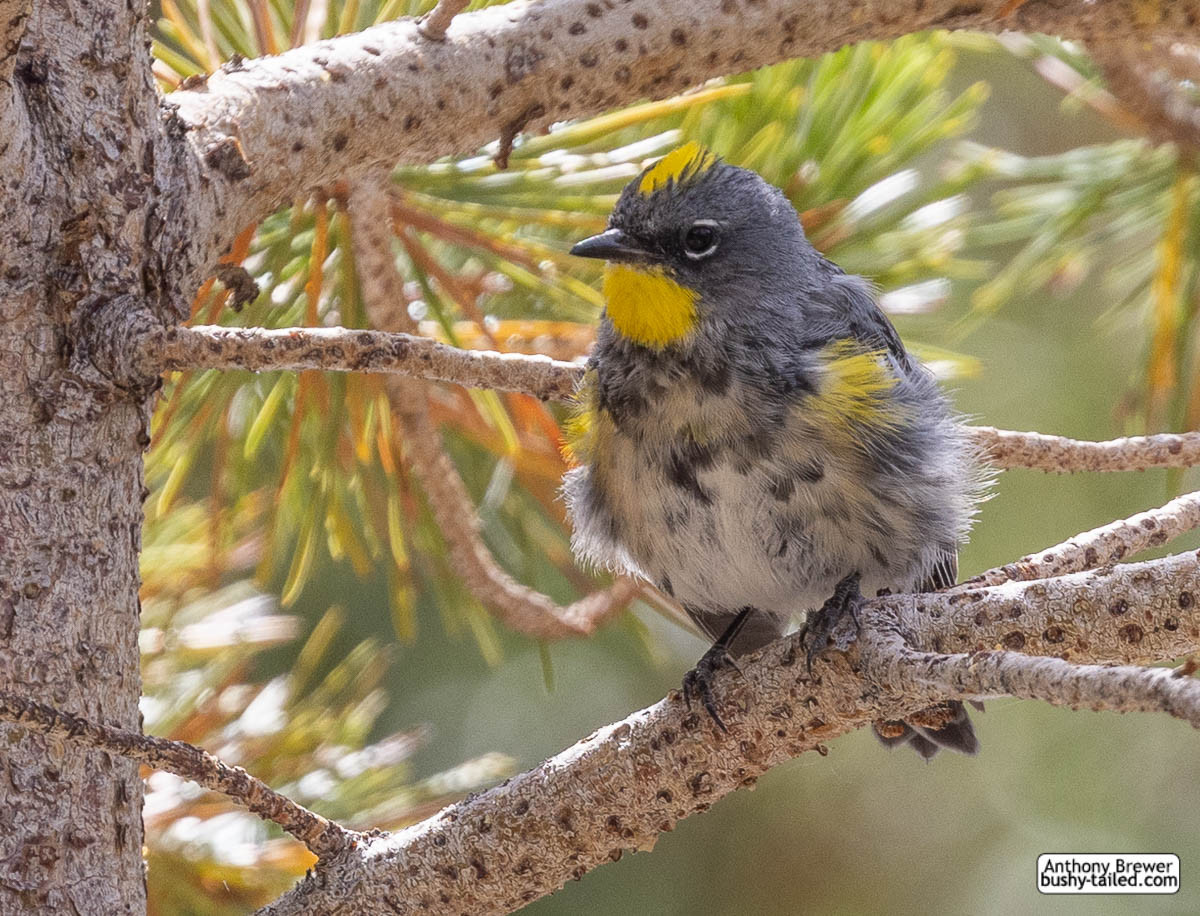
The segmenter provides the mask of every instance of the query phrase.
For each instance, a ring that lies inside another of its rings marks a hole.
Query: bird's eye
[[[699,260],[709,256],[715,252],[719,241],[719,230],[716,222],[711,220],[702,220],[694,222],[686,231],[683,240],[684,253],[691,259]]]

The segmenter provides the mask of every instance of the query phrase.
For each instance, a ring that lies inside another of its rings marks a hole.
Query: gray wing
[[[931,378],[909,354],[891,322],[878,306],[870,287],[862,278],[846,275],[833,264],[827,278],[827,291],[818,297],[816,304],[824,324],[820,331],[827,336],[852,336],[889,351],[899,370],[917,385],[933,384]],[[877,737],[888,747],[906,743],[927,761],[944,748],[968,755],[977,753],[979,745],[965,706],[956,699],[918,713],[912,722],[875,724]],[[948,588],[956,583],[958,570],[957,549],[950,547],[941,552],[936,563],[918,590],[924,592]],[[927,717],[921,713],[938,713]]]
[[[807,333],[815,343],[824,343],[833,338],[853,337],[875,347],[888,350],[899,366],[907,373],[919,367],[909,354],[893,324],[878,305],[871,284],[862,277],[847,274],[831,262],[825,261],[825,274],[806,302],[806,317]]]

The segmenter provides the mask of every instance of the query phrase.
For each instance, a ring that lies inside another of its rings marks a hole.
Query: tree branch
[[[1163,545],[1169,540],[1200,526],[1200,492],[1193,492],[1176,498],[1161,506],[1074,536],[1061,544],[1028,555],[1010,564],[988,570],[951,589],[955,591],[986,585],[997,585],[1011,580],[1023,581],[1056,576],[1093,569],[1120,561],[1143,550]]]
[[[1173,142],[1194,154],[1200,150],[1200,108],[1187,97],[1187,91],[1179,83],[1183,81],[1194,82],[1200,72],[1200,50],[1195,45],[1195,35],[1191,45],[1180,42],[1179,36],[1164,34],[1148,38],[1132,39],[1115,36],[1089,45],[1089,54],[1102,70],[1109,89],[1138,120],[1144,133],[1161,142]],[[1179,75],[1171,71],[1186,67],[1190,72]]]
[[[506,625],[532,637],[549,640],[590,635],[605,621],[626,607],[641,589],[637,582],[627,578],[563,607],[547,596],[517,581],[498,564],[480,534],[481,523],[474,504],[454,464],[441,445],[440,431],[430,415],[425,383],[409,376],[389,379],[388,394],[404,439],[405,450],[423,487],[429,508],[447,545],[455,571],[475,597]],[[365,309],[375,327],[415,332],[416,324],[403,306],[402,281],[394,261],[388,197],[382,181],[355,187],[349,202],[353,244]]]
[[[1085,471],[1106,472],[1189,467],[1200,464],[1200,433],[1159,434],[1100,441],[1089,441],[1039,433],[1004,430],[988,427],[974,427],[973,436],[991,464],[999,468],[1022,468],[1061,473]]]
[[[425,822],[342,855],[261,913],[277,916],[342,912],[412,914],[494,914],[510,912],[630,850],[650,848],[659,834],[789,758],[812,749],[827,753],[824,742],[877,719],[896,719],[946,697],[1007,692],[1113,708],[1161,708],[1195,721],[1196,687],[1164,684],[1161,676],[1083,667],[1077,676],[1064,661],[1032,668],[1008,653],[965,656],[997,646],[1091,662],[1165,661],[1200,648],[1199,565],[1191,553],[1109,570],[950,594],[896,596],[869,601],[863,611],[863,650],[823,657],[809,675],[799,635],[779,640],[743,663],[744,676],[721,674],[717,694],[730,730],[723,735],[702,715],[687,710],[677,693],[596,733],[541,766],[483,794],[450,807]],[[897,650],[896,634],[902,634],[911,649]],[[948,659],[926,657],[922,652],[952,653]],[[1062,683],[1063,694],[1051,694],[1051,683]]]
[[[25,726],[47,736],[68,740],[142,763],[153,768],[169,772],[226,796],[255,814],[278,825],[301,842],[318,857],[332,856],[354,847],[363,837],[305,808],[275,791],[240,767],[230,766],[198,747],[183,742],[144,735],[85,720],[42,704],[0,691],[0,720]]]
[[[1140,0],[1029,0],[1015,8],[1005,0],[966,4],[953,0],[865,0],[848,16],[841,0],[632,0],[614,6],[590,0],[519,1],[460,15],[443,41],[425,39],[415,21],[405,19],[222,70],[200,88],[170,94],[199,157],[208,165],[215,192],[210,214],[218,236],[226,239],[291,198],[298,174],[314,185],[358,177],[399,162],[427,162],[449,154],[472,152],[490,141],[566,119],[582,117],[641,98],[663,98],[712,78],[796,57],[818,55],[864,39],[889,39],[932,28],[1039,31],[1085,40],[1106,35],[1196,34],[1200,0],[1177,0],[1148,7]]]
[[[470,0],[438,0],[436,7],[420,19],[418,25],[419,30],[424,37],[430,40],[437,41],[444,40],[446,31],[454,17],[464,10],[469,4]]]
[[[927,690],[944,698],[977,698],[1005,696],[1041,700],[1056,706],[1118,712],[1165,712],[1200,729],[1200,682],[1171,669],[1127,666],[1076,665],[1057,658],[1032,656],[1014,652],[992,651],[950,655],[916,652],[907,648],[899,638],[870,635],[860,639],[860,651],[872,678],[901,694],[912,694]],[[868,656],[878,662],[874,670]]]
[[[201,326],[147,330],[133,347],[146,374],[175,370],[306,370],[387,372],[475,387],[525,393],[543,400],[569,400],[584,372],[582,365],[535,355],[459,349],[406,333],[338,328],[308,328],[272,329]],[[1151,468],[1180,468],[1200,465],[1200,433],[1162,434],[1095,442],[1038,433],[1002,430],[991,427],[971,427],[973,437],[988,461],[997,468],[1027,468],[1054,472],[1143,470]]]
[[[403,333],[339,328],[292,328],[279,330],[198,326],[149,331],[140,347],[142,366],[149,373],[183,369],[214,369],[255,371],[321,369],[329,371],[387,372],[478,387],[526,393],[543,400],[564,400],[570,397],[583,370],[576,365],[544,357],[458,349],[426,338]]]

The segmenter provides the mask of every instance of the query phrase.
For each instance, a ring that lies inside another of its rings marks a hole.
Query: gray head
[[[818,257],[805,238],[798,214],[784,195],[754,172],[725,164],[697,144],[692,142],[669,153],[626,186],[609,220],[609,230],[575,245],[572,254],[605,259],[612,265],[628,266],[638,273],[659,276],[694,294],[696,318],[727,318],[721,312],[778,297],[785,290],[793,296],[813,278]],[[614,291],[606,281],[610,315],[614,318]]]

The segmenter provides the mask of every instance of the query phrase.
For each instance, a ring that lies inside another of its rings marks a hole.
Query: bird
[[[588,566],[641,577],[675,600],[713,644],[683,679],[683,698],[699,701],[722,732],[726,730],[713,689],[715,672],[785,634],[793,620],[841,620],[871,594],[938,590],[955,583],[959,554],[986,486],[979,456],[936,379],[907,349],[865,279],[845,272],[814,249],[790,200],[756,173],[730,164],[693,140],[644,168],[622,191],[603,232],[574,244],[572,255],[603,260],[603,312],[564,435],[571,466],[562,485],[576,558]],[[950,700],[901,722],[876,722],[875,733],[886,746],[908,745],[928,760],[943,748],[974,755],[979,743],[963,704]]]

